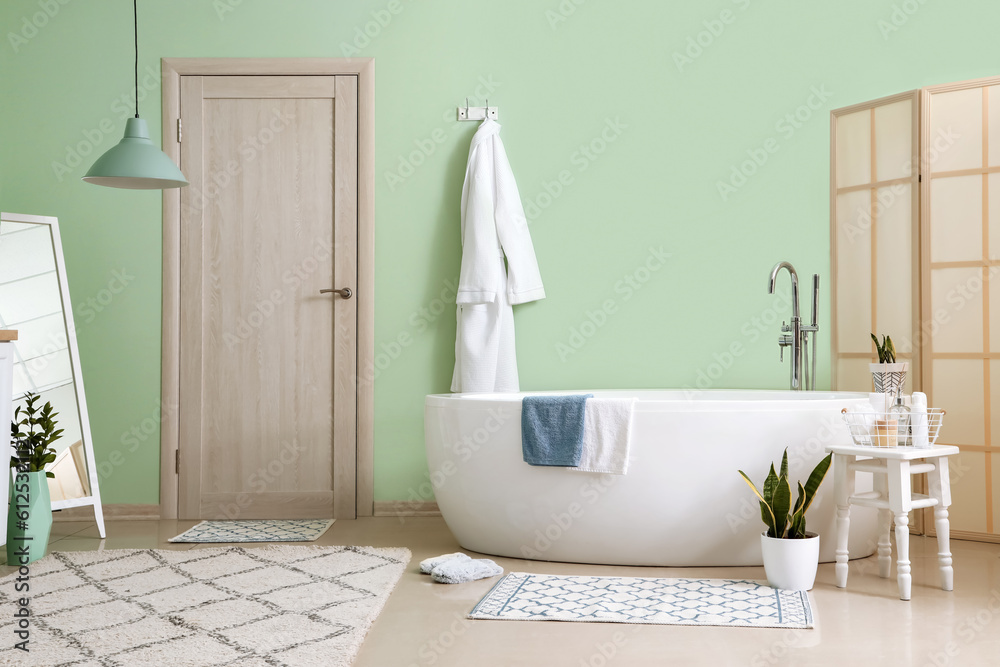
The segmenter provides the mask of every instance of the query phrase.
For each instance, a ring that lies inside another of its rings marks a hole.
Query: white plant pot
[[[908,367],[908,362],[896,362],[891,364],[883,363],[871,363],[870,368],[873,378],[873,385],[876,393],[886,393],[895,395],[898,389],[902,387],[905,382],[905,378]]]
[[[768,584],[774,588],[789,590],[811,590],[814,584],[818,566],[820,541],[819,534],[807,532],[807,537],[802,539],[783,539],[767,537],[766,530],[761,536],[762,555]]]

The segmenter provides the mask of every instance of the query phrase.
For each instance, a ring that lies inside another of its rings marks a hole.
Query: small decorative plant
[[[896,351],[890,336],[884,335],[881,345],[876,335],[872,332],[871,337],[876,347],[879,359],[879,363],[886,364],[896,363]]]
[[[741,469],[739,473],[759,499],[762,519],[768,528],[767,536],[772,538],[801,539],[806,537],[806,522],[805,515],[831,464],[832,454],[828,455],[818,463],[809,476],[805,486],[798,481],[798,497],[793,506],[791,502],[791,489],[788,477],[788,458],[786,447],[777,475],[773,463],[760,491]]]
[[[61,437],[64,429],[56,429],[55,417],[59,414],[54,412],[50,401],[40,408],[35,407],[40,395],[28,391],[25,395],[25,406],[18,406],[11,424],[12,454],[10,466],[22,472],[42,472],[48,464],[56,460],[56,451],[49,446]],[[46,472],[46,477],[54,478],[53,472]],[[27,469],[20,468],[27,462]]]

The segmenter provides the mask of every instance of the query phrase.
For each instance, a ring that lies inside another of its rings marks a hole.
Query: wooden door
[[[357,300],[319,291],[330,288],[357,290],[357,76],[181,76],[180,165],[191,184],[181,192],[178,518],[227,519],[353,517],[355,512]]]

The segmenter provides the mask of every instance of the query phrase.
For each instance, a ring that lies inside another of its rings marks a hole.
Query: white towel
[[[852,428],[852,435],[867,437],[871,434],[876,416],[870,405],[865,407],[852,405],[847,407],[847,412],[855,416],[848,422]]]
[[[636,399],[589,398],[586,403],[583,451],[579,465],[571,470],[622,475],[627,473],[629,461],[631,421]]]
[[[875,419],[885,419],[887,414],[894,403],[894,395],[886,393],[869,393],[869,402],[876,415]]]

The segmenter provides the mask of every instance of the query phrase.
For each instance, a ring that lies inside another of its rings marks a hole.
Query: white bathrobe
[[[517,186],[499,135],[500,125],[488,118],[482,123],[472,139],[462,197],[461,225],[463,254],[457,295],[458,319],[456,346],[456,361],[452,385],[452,392],[519,392],[512,305],[542,299],[545,295]]]

